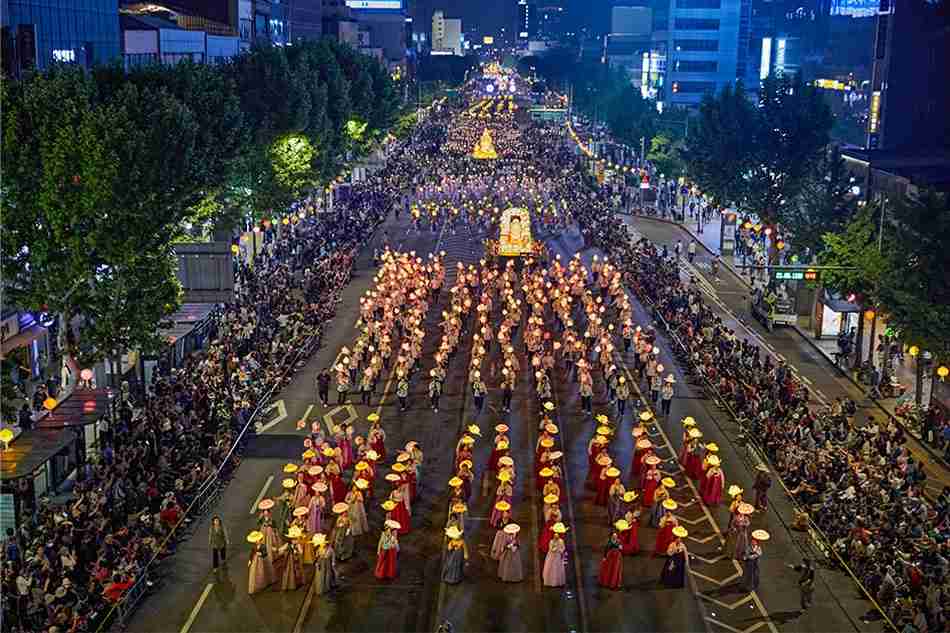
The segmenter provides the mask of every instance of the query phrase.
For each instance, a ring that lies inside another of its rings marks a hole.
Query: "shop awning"
[[[33,325],[20,331],[19,333],[3,341],[0,345],[0,358],[6,358],[8,354],[19,348],[23,347],[38,339],[48,332],[47,328],[37,324]]]
[[[4,481],[16,479],[31,475],[54,456],[77,439],[77,435],[69,430],[60,428],[54,429],[47,429],[39,428],[23,432],[14,440],[9,448],[0,452],[0,478]]]
[[[860,306],[849,302],[836,293],[831,292],[824,288],[823,292],[822,303],[831,310],[837,313],[857,313],[861,311]]]
[[[82,426],[96,422],[101,416],[109,413],[110,399],[108,389],[77,389],[37,423],[37,428],[62,428],[72,426]]]

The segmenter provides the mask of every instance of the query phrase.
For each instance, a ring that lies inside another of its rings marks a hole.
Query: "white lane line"
[[[286,419],[288,415],[285,402],[281,399],[275,402],[273,406],[277,406],[278,414],[274,419],[266,424],[260,426],[257,431],[258,433],[262,433],[273,427]]]
[[[257,511],[258,505],[265,496],[267,491],[274,479],[274,475],[269,475],[264,484],[259,494],[256,498],[251,507],[249,514],[254,515]]]
[[[186,622],[180,630],[180,633],[188,633],[205,601],[213,588],[213,583],[209,583],[205,587],[195,606],[191,612]]]

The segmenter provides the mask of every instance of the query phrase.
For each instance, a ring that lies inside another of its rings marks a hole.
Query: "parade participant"
[[[743,583],[746,590],[750,592],[756,591],[759,585],[759,560],[762,554],[761,543],[769,539],[770,535],[767,531],[759,529],[752,532],[752,537],[749,545],[742,559],[743,575]]]
[[[247,541],[252,545],[248,565],[248,594],[252,595],[264,589],[275,582],[275,574],[272,562],[267,553],[267,548],[264,543],[264,533],[255,530],[248,534]]]
[[[393,489],[390,493],[388,500],[394,503],[396,506],[389,511],[390,518],[401,524],[399,530],[400,535],[408,534],[411,527],[411,519],[403,499],[403,493],[401,490],[401,479],[399,475],[395,473],[388,473],[385,478],[393,485]]]
[[[466,504],[460,501],[457,501],[450,506],[446,526],[455,525],[462,531],[464,532],[466,527],[466,519],[468,508]]]
[[[744,554],[749,544],[750,517],[754,512],[754,508],[751,504],[745,503],[740,503],[737,509],[737,512],[733,520],[731,531],[735,546],[733,553],[733,558],[737,560],[742,560]]]
[[[661,556],[665,554],[670,544],[674,539],[673,530],[679,525],[678,521],[672,512],[676,510],[679,505],[672,499],[667,499],[662,503],[666,513],[660,521],[660,526],[656,536],[654,552],[653,556]]]
[[[323,482],[318,481],[311,486],[314,493],[311,498],[308,509],[307,533],[314,534],[323,532],[323,518],[326,506],[326,500],[324,495],[328,489],[327,485]],[[322,473],[322,467],[311,467],[314,469],[319,468]]]
[[[550,541],[555,535],[553,527],[562,521],[562,514],[560,508],[555,505],[552,509],[545,523],[538,540],[538,550],[544,553],[548,552]]]
[[[628,529],[620,532],[620,537],[622,548],[623,555],[629,555],[638,553],[640,549],[639,540],[639,522],[641,513],[640,508],[635,505],[637,494],[634,490],[624,494],[624,501],[626,505],[626,509],[622,519],[628,527]]]
[[[365,479],[355,479],[353,487],[347,495],[344,502],[348,504],[348,511],[352,535],[356,537],[369,532],[368,522],[363,497],[363,491],[369,486]]]
[[[337,518],[332,533],[332,537],[331,541],[338,560],[345,561],[352,557],[354,548],[354,541],[349,520],[348,511],[348,505],[344,502],[338,502],[331,508]]]
[[[261,500],[258,506],[260,513],[258,521],[259,529],[264,535],[264,542],[269,559],[272,563],[276,560],[283,543],[280,533],[277,529],[271,513],[275,505],[274,501],[270,498]]]
[[[406,463],[409,459],[408,453],[400,453],[397,458],[397,462],[392,465],[392,471],[399,476],[399,481],[393,484],[398,490],[401,499],[406,508],[407,514],[411,516],[412,511],[411,502],[412,493],[410,484],[409,473],[409,469]]]
[[[309,513],[309,508],[302,506],[293,510],[293,520],[291,526],[298,528],[300,535],[297,543],[301,558],[301,565],[307,565],[312,564],[313,560],[313,550],[307,530],[307,517]]]
[[[544,496],[543,500],[542,518],[546,523],[554,510],[558,509],[559,505],[559,494],[552,493]]]
[[[472,482],[474,478],[474,474],[472,471],[472,464],[471,460],[464,460],[459,464],[459,468],[456,476],[463,480],[462,490],[461,490],[463,499],[467,502],[470,499],[472,490]]]
[[[374,571],[375,577],[380,580],[394,580],[398,575],[398,561],[399,543],[397,533],[401,526],[395,520],[387,520],[385,524],[378,543],[377,554],[377,562]]]
[[[342,477],[339,465],[334,459],[330,459],[325,467],[325,471],[331,495],[331,499],[335,504],[344,501],[346,494],[346,487]],[[331,449],[326,449],[323,454],[329,457],[335,457],[335,452]]]
[[[709,455],[706,459],[709,466],[705,473],[700,490],[701,498],[706,505],[712,507],[716,507],[721,503],[724,487],[724,477],[723,472],[720,466],[720,458],[716,455]]]
[[[768,491],[772,484],[772,480],[768,468],[765,464],[758,464],[756,467],[756,477],[753,486],[755,493],[754,505],[756,509],[764,512],[768,507]]]
[[[595,500],[595,504],[602,506],[607,506],[608,502],[610,488],[617,482],[621,474],[620,470],[613,466],[609,466],[601,470],[600,479],[597,486]]]
[[[498,573],[500,579],[504,582],[521,582],[523,579],[523,568],[518,536],[521,527],[515,523],[509,523],[503,528],[504,540],[499,558]]]
[[[631,482],[638,482],[634,485],[637,487],[644,471],[643,465],[643,461],[651,452],[653,447],[652,443],[649,439],[642,437],[645,431],[642,427],[635,427],[632,431],[636,449],[632,460],[631,475]]]
[[[692,427],[688,433],[692,441],[686,456],[685,472],[692,480],[698,480],[702,474],[702,463],[705,456],[705,447],[700,440],[703,434],[698,428]]]
[[[297,526],[291,526],[286,534],[287,540],[285,547],[285,551],[284,570],[282,575],[281,588],[282,591],[293,591],[303,584],[302,552],[300,548],[299,541],[303,534],[302,530]]]
[[[685,586],[688,558],[688,552],[682,540],[688,536],[688,532],[683,526],[678,526],[672,531],[673,539],[665,553],[667,558],[661,573],[661,582],[666,586],[672,588],[681,588]]]
[[[663,387],[661,389],[661,409],[663,417],[669,417],[671,407],[672,399],[674,395],[674,385],[676,382],[675,378],[671,372],[664,381]]]
[[[612,465],[612,459],[608,453],[606,448],[602,448],[594,459],[594,463],[590,470],[588,479],[590,486],[596,489],[600,486],[602,471]],[[606,443],[607,437],[603,440],[594,444]],[[596,437],[604,437],[599,435]]]
[[[619,376],[615,394],[618,411],[618,422],[622,422],[624,418],[626,408],[631,394],[629,385],[626,380],[626,376]]]
[[[598,582],[599,586],[614,590],[620,589],[623,581],[623,566],[621,533],[630,529],[629,523],[622,519],[614,523],[611,533],[605,548],[603,557],[599,567]]]
[[[314,535],[311,542],[315,550],[315,563],[313,583],[313,590],[315,595],[324,595],[336,588],[337,582],[336,557],[332,546],[328,541],[325,534],[320,533]]]
[[[446,550],[443,563],[442,576],[442,580],[448,584],[457,584],[463,580],[464,576],[464,570],[468,560],[468,549],[466,544],[462,537],[463,533],[457,526],[450,526],[444,531],[448,539],[446,546]]]
[[[396,395],[399,402],[399,411],[404,412],[409,409],[408,398],[410,387],[408,379],[404,370],[399,370],[397,373]]]
[[[566,549],[563,536],[568,530],[564,523],[558,522],[553,525],[551,530],[553,534],[547,547],[547,553],[544,562],[542,574],[543,585],[547,587],[562,587],[566,582]]]
[[[377,413],[371,413],[366,419],[371,422],[367,435],[367,441],[371,449],[375,451],[379,460],[384,460],[386,456],[385,444],[386,434],[380,424],[380,417]]]
[[[297,485],[295,479],[289,478],[285,478],[282,482],[283,493],[277,499],[276,513],[274,519],[274,526],[281,534],[285,533],[292,520],[293,502],[293,491]]]
[[[498,474],[499,483],[495,495],[495,502],[489,520],[490,525],[495,528],[499,528],[499,523],[502,513],[506,510],[498,509],[507,507],[510,510],[510,505],[513,495],[513,488],[510,482],[510,475],[506,472],[502,472]]]
[[[643,475],[642,498],[642,503],[643,507],[651,507],[654,503],[655,492],[661,481],[661,474],[657,467],[662,461],[656,456],[651,454],[644,458],[644,463],[647,469]]]

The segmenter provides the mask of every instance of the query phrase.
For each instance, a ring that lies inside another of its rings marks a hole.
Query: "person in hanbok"
[[[299,527],[295,526],[291,526],[286,534],[287,538],[287,542],[285,546],[285,558],[281,584],[281,591],[294,591],[303,584],[303,570],[299,540],[303,534]]]
[[[306,472],[302,470],[298,470],[296,474],[297,478],[297,482],[292,501],[293,506],[295,509],[302,506],[306,508],[309,504],[310,491],[307,479],[308,476]]]
[[[678,462],[685,471],[687,465],[687,457],[692,449],[697,439],[693,437],[692,433],[696,425],[695,421],[691,416],[687,416],[682,421],[683,428],[682,437],[682,442],[680,450],[678,453]]]
[[[633,429],[634,432],[639,432],[639,434],[635,433],[634,438],[636,449],[632,460],[631,475],[631,481],[637,485],[640,481],[644,471],[643,466],[643,461],[648,455],[652,453],[652,443],[649,439],[640,436],[645,432],[641,426]]]
[[[624,495],[626,491],[619,477],[612,482],[608,494],[608,500],[607,504],[608,514],[608,521],[611,526],[619,519],[622,518],[624,501]]]
[[[670,497],[667,487],[662,485],[657,488],[655,495],[654,503],[650,510],[650,514],[648,520],[648,525],[653,528],[659,529],[661,520],[667,511],[664,506],[664,502]]]
[[[691,428],[689,432],[690,437],[694,440],[691,445],[686,457],[685,473],[693,480],[698,480],[702,474],[702,464],[705,457],[706,449],[702,442],[698,440],[702,437],[702,432],[695,428]]]
[[[538,540],[538,548],[543,554],[548,551],[550,541],[554,538],[555,534],[553,527],[562,521],[562,514],[559,507],[554,507],[550,513],[548,518],[543,527]]]
[[[490,552],[491,558],[495,560],[499,560],[503,551],[504,545],[506,541],[506,534],[503,529],[509,524],[511,517],[511,507],[509,503],[505,501],[501,501],[496,504],[500,513],[497,528]]]
[[[620,536],[621,532],[629,530],[629,524],[624,520],[618,520],[614,525],[604,550],[603,556],[599,566],[598,585],[608,589],[616,590],[621,587],[623,579],[623,569],[622,547]]]
[[[762,554],[761,542],[768,540],[771,537],[767,531],[759,529],[752,532],[749,545],[742,559],[743,577],[743,584],[746,591],[752,592],[758,589],[760,579],[759,560]]]
[[[524,576],[523,571],[523,565],[518,536],[521,527],[515,523],[508,523],[503,530],[505,538],[499,558],[498,573],[500,579],[504,582],[521,582]]]
[[[386,434],[379,422],[379,414],[372,413],[367,418],[371,423],[367,435],[367,441],[370,448],[376,452],[380,460],[385,460],[386,456],[385,444]]]
[[[399,475],[400,479],[398,483],[398,490],[400,493],[400,498],[405,506],[408,515],[412,515],[410,482],[407,476],[408,467],[405,462],[397,462],[392,467],[393,472]],[[408,454],[404,453],[400,455],[406,455],[408,459]]]
[[[348,513],[348,505],[344,502],[340,502],[333,505],[332,511],[337,516],[332,532],[332,544],[338,560],[345,561],[352,557],[354,548],[354,540],[351,529]]]
[[[664,564],[661,574],[661,583],[670,588],[681,588],[685,586],[688,558],[688,551],[682,541],[688,535],[688,531],[682,526],[677,526],[673,531],[673,540],[668,546],[666,552],[667,559]]]
[[[550,493],[545,495],[543,498],[544,505],[543,506],[542,513],[543,521],[546,523],[549,519],[553,511],[559,509],[559,494]]]
[[[331,495],[331,499],[333,503],[338,503],[344,501],[346,494],[346,487],[341,475],[341,472],[338,463],[334,460],[330,460],[326,465],[325,470]]]
[[[291,478],[285,478],[282,482],[283,492],[277,499],[276,509],[274,519],[274,526],[281,534],[285,534],[291,523],[293,509],[297,506],[293,506],[293,500],[294,496],[293,492],[296,487],[296,480]]]
[[[390,492],[389,500],[397,504],[391,511],[391,518],[400,524],[399,532],[401,536],[409,533],[411,528],[411,519],[402,498],[402,493],[397,483],[399,480],[392,482],[396,487]],[[386,476],[388,480],[391,476],[399,478],[395,473],[390,473]]]
[[[612,465],[612,459],[608,453],[606,447],[595,457],[593,465],[589,473],[589,482],[595,490],[599,490],[600,483],[602,480],[601,475],[604,470]]]
[[[620,470],[613,466],[609,466],[606,468],[602,469],[596,488],[595,505],[607,506],[610,487],[617,481],[621,474]]]
[[[598,461],[599,456],[603,453],[609,441],[607,437],[598,434],[593,437],[588,445],[588,473],[584,484],[589,488],[593,488],[599,477],[601,465]]]
[[[510,477],[506,476],[506,473],[499,473],[499,482],[495,497],[495,502],[491,513],[489,522],[492,527],[499,528],[498,522],[501,516],[501,512],[498,508],[500,502],[505,502],[510,505],[513,494],[513,488],[509,481]]]
[[[310,540],[310,536],[307,531],[307,518],[309,514],[309,508],[302,506],[293,510],[293,520],[290,527],[297,527],[301,533],[298,539],[298,548],[301,555],[301,563],[305,566],[313,563],[313,549]]]
[[[275,574],[272,561],[268,555],[263,533],[255,530],[248,535],[247,540],[252,545],[248,563],[249,570],[248,575],[248,594],[252,595],[266,588],[275,581]]]
[[[665,555],[670,543],[674,540],[673,531],[679,524],[677,519],[672,513],[677,507],[676,502],[672,499],[668,499],[664,502],[667,512],[661,520],[659,529],[656,536],[654,552],[653,556],[661,556]]]
[[[363,494],[364,500],[373,498],[373,484],[375,477],[375,465],[377,455],[375,451],[371,449],[366,453],[365,458],[361,460],[354,465],[354,478],[357,480],[362,480],[366,482],[366,488],[362,490]]]
[[[620,532],[620,539],[622,547],[622,553],[625,555],[630,555],[638,553],[640,549],[639,540],[639,524],[641,512],[639,507],[635,503],[637,493],[633,491],[625,493],[624,498],[626,506],[626,511],[622,518],[626,522],[628,529]]]
[[[323,595],[332,591],[337,584],[336,556],[332,546],[328,541],[325,534],[319,533],[312,536],[312,544],[315,549],[314,576],[313,581],[314,595]]]
[[[642,503],[643,507],[649,507],[653,505],[655,501],[655,493],[660,483],[662,477],[657,467],[661,461],[656,455],[650,455],[644,459],[644,463],[647,469],[643,475],[642,498]]]
[[[348,512],[350,521],[351,531],[354,537],[360,536],[369,532],[369,526],[363,498],[363,491],[369,486],[365,480],[358,479],[353,482],[353,487],[347,495],[345,501],[349,505]]]
[[[737,507],[737,512],[733,519],[731,530],[734,545],[733,558],[741,561],[749,545],[750,531],[750,517],[754,512],[754,507],[750,504],[746,503],[742,503]]]
[[[377,550],[377,560],[374,572],[375,577],[380,580],[392,580],[398,577],[398,555],[399,549],[398,532],[400,525],[395,520],[387,520],[384,524],[384,528],[379,540]]]
[[[463,533],[459,528],[453,525],[446,529],[445,533],[448,539],[446,543],[446,549],[443,562],[442,577],[443,582],[450,584],[457,584],[463,580],[464,576],[464,569],[468,559],[468,551],[467,546],[462,537]]]
[[[308,509],[309,511],[308,516],[307,531],[311,534],[323,533],[323,519],[326,506],[326,501],[324,495],[328,489],[326,484],[318,481],[311,486],[313,492]]]
[[[471,497],[472,489],[472,482],[474,478],[474,474],[472,471],[472,462],[469,460],[464,460],[459,464],[459,468],[456,476],[463,480],[462,491],[462,497],[466,502],[466,504]]]
[[[548,545],[542,572],[543,585],[547,587],[562,587],[566,582],[566,548],[563,536],[567,531],[567,527],[558,521],[552,528],[552,536]]]
[[[272,564],[277,560],[279,552],[283,544],[282,536],[278,530],[272,515],[272,510],[276,504],[273,500],[268,498],[261,501],[258,506],[261,512],[258,521],[259,529],[264,535],[264,543],[267,550],[268,557]]]
[[[342,457],[342,462],[341,466],[344,471],[350,468],[354,462],[353,437],[355,432],[354,428],[349,422],[344,425],[343,435],[339,440],[339,445],[341,449]]]
[[[700,492],[703,502],[710,507],[717,507],[721,502],[724,489],[724,475],[720,465],[720,458],[716,455],[709,455],[707,458],[708,465]]]

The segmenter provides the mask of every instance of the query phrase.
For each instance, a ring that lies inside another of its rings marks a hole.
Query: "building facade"
[[[745,74],[739,62],[747,56],[747,46],[743,49],[741,38],[748,39],[748,22],[743,23],[743,11],[747,20],[750,0],[669,0],[669,19],[667,27],[666,100],[672,105],[697,106],[704,94],[716,92]]]
[[[4,0],[2,6],[2,45],[3,69],[10,76],[18,76],[22,72],[31,68],[44,69],[54,62],[73,63],[89,67],[118,59],[120,55],[120,38],[118,0]]]

